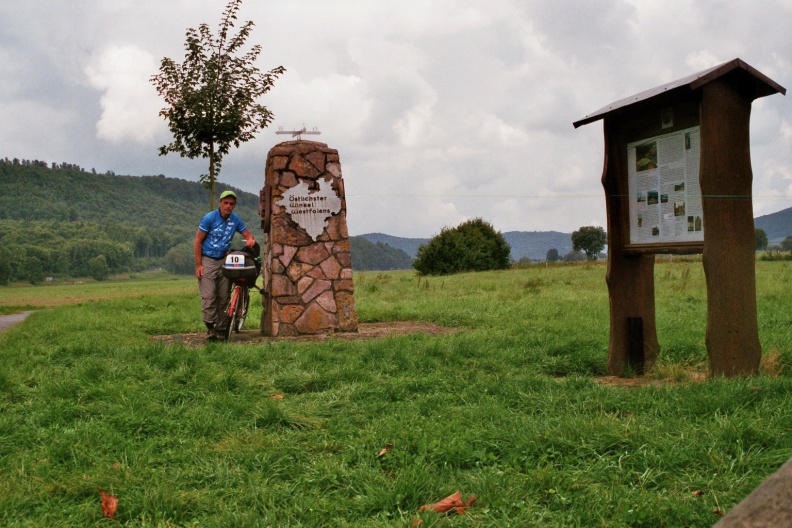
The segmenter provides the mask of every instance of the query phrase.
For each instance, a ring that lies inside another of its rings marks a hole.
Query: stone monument
[[[357,332],[358,324],[354,295],[349,238],[347,229],[345,192],[338,152],[319,142],[295,140],[281,143],[271,148],[266,162],[265,185],[260,194],[260,213],[264,234],[261,332],[269,336],[295,336],[339,332]]]

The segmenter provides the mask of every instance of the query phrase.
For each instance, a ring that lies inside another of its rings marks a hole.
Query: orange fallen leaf
[[[424,505],[418,511],[433,511],[437,513],[443,513],[455,508],[458,514],[464,514],[466,509],[472,505],[476,501],[477,497],[471,494],[467,502],[462,500],[461,492],[458,491],[453,494],[438,502]]]
[[[99,489],[101,496],[101,507],[104,517],[109,518],[113,518],[116,512],[118,501],[116,497],[110,494],[106,494],[100,487]]]
[[[692,492],[692,495],[697,497],[703,495],[703,491],[701,490],[697,490]]]
[[[376,457],[379,458],[391,452],[393,447],[392,443],[387,443],[385,447],[378,453]]]
[[[423,520],[418,517],[414,517],[411,524],[411,528],[419,528],[423,526]]]
[[[721,511],[718,509],[714,509],[713,512],[713,514],[718,515],[718,516],[723,517],[725,514]]]
[[[280,400],[284,399],[284,396],[281,394],[273,394],[272,393],[271,398],[275,399],[279,399]]]

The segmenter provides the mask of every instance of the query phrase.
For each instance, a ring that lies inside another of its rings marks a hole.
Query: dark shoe
[[[227,340],[226,335],[226,330],[221,328],[215,328],[213,331],[213,335],[208,339],[211,341],[225,341]]]
[[[225,336],[221,329],[216,328],[213,323],[207,323],[206,325],[208,329],[207,332],[207,341],[220,341],[225,340]]]

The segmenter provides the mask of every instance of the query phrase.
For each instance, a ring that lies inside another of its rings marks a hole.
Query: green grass
[[[710,526],[719,519],[712,510],[728,511],[792,455],[792,324],[791,263],[757,263],[760,339],[765,350],[764,375],[748,379],[695,381],[707,369],[705,345],[706,295],[701,262],[687,261],[656,265],[658,336],[662,349],[652,383],[637,387],[598,383],[605,372],[609,318],[603,265],[545,267],[424,279],[407,272],[356,274],[356,300],[361,321],[423,320],[463,329],[445,336],[409,335],[366,341],[329,340],[317,343],[280,340],[253,346],[214,343],[198,349],[152,342],[150,336],[200,331],[199,302],[194,280],[122,281],[95,285],[96,303],[66,286],[38,286],[28,297],[16,295],[14,305],[42,306],[38,292],[45,291],[51,308],[33,313],[24,323],[0,335],[0,523],[4,526],[410,526],[416,516],[427,526],[572,526],[643,527]],[[418,513],[420,506],[458,491],[479,499],[465,516]],[[101,518],[99,487],[120,498],[114,521]],[[261,308],[254,305],[246,326],[255,328]],[[388,455],[376,457],[386,443],[394,446]]]

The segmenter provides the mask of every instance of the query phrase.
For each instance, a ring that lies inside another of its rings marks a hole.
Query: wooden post
[[[625,253],[624,248],[628,235],[628,194],[626,188],[626,179],[619,176],[623,171],[626,175],[626,144],[618,131],[618,123],[611,119],[606,119],[604,124],[605,146],[605,161],[602,178],[602,184],[605,191],[608,226],[608,260],[606,278],[609,294],[610,322],[610,337],[608,350],[607,367],[609,375],[622,376],[630,363],[631,345],[628,320],[639,317],[642,321],[642,373],[652,370],[660,349],[656,334],[654,284],[654,255],[638,255]]]
[[[629,353],[628,358],[629,364],[633,372],[638,375],[643,375],[644,371],[644,357],[643,320],[641,317],[628,317],[627,321],[628,331],[628,347]]]
[[[717,80],[703,86],[701,108],[701,141],[704,146],[701,151],[700,181],[703,198],[705,240],[703,258],[708,298],[706,341],[711,374],[730,376],[758,374],[762,348],[759,343],[755,286],[755,236],[752,206],[752,176],[749,142],[749,125],[752,100],[740,92],[735,84]]]

